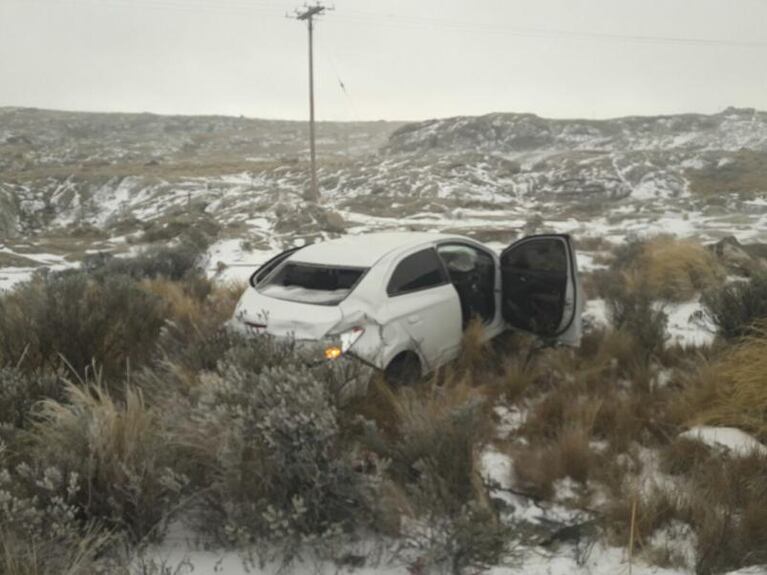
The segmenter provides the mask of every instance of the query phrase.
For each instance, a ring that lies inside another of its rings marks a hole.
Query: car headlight
[[[333,338],[333,342],[328,344],[324,350],[324,355],[325,359],[332,360],[336,359],[351,349],[364,333],[364,328],[360,327],[355,327],[350,330],[341,333]]]

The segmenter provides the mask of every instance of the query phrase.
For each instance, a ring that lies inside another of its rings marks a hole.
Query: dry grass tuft
[[[514,462],[514,479],[519,488],[535,497],[550,498],[554,495],[554,481],[567,477],[584,484],[594,475],[599,458],[590,445],[590,431],[574,426],[562,430],[557,437],[547,442],[543,446],[517,447],[512,450]]]
[[[489,363],[493,361],[493,351],[490,343],[487,339],[484,326],[481,321],[475,318],[470,321],[463,333],[461,344],[461,350],[459,355],[453,364],[455,371],[460,373],[486,371]]]
[[[147,279],[142,281],[140,285],[143,289],[152,294],[159,297],[166,305],[169,311],[169,316],[178,321],[183,321],[191,323],[195,323],[199,321],[202,314],[202,308],[200,300],[189,293],[189,292],[182,283],[172,281],[165,279],[159,278],[157,279]]]
[[[360,413],[373,414],[377,412],[380,417],[375,418],[376,428],[369,431],[364,441],[369,449],[390,461],[390,472],[393,480],[407,492],[415,509],[420,513],[457,514],[466,503],[484,499],[484,490],[479,479],[477,451],[483,443],[489,440],[492,429],[490,405],[482,391],[464,382],[453,380],[442,386],[431,382],[418,387],[384,391],[380,387],[368,396],[368,401],[383,401],[387,408],[357,404]]]
[[[116,401],[97,383],[81,386],[67,385],[68,400],[65,404],[50,400],[43,401],[32,429],[33,452],[35,459],[70,473],[76,473],[89,487],[79,495],[79,504],[86,517],[102,520],[111,526],[125,529],[136,541],[150,534],[160,535],[162,522],[176,495],[173,476],[165,466],[171,459],[158,412],[145,404],[141,391],[127,386],[122,403]]]
[[[715,364],[702,367],[693,377],[691,382],[674,407],[678,418],[682,418],[686,415],[689,424],[708,424],[733,426],[751,433],[763,442],[767,441],[767,327],[763,326],[758,331],[758,335],[746,338],[728,351]]]
[[[646,285],[655,298],[671,301],[686,301],[701,291],[721,284],[726,276],[724,270],[713,255],[701,245],[691,240],[678,240],[668,236],[659,236],[643,244],[629,276],[632,283]]]

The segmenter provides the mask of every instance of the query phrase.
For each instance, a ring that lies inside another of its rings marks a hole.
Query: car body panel
[[[464,244],[491,255],[496,266],[494,280],[495,314],[484,323],[484,335],[488,340],[508,329],[522,329],[531,327],[515,325],[504,317],[504,256],[526,242],[542,238],[555,238],[565,245],[568,281],[564,299],[564,312],[553,339],[561,343],[576,345],[580,338],[580,314],[582,310],[582,296],[579,287],[575,255],[570,237],[555,235],[524,238],[511,246],[500,255],[480,242],[458,235],[401,232],[345,237],[308,246],[284,255],[280,260],[322,265],[356,266],[369,268],[347,297],[337,305],[304,304],[266,296],[253,287],[247,289],[237,307],[235,318],[241,325],[256,324],[248,329],[251,334],[267,334],[278,337],[290,337],[300,340],[321,340],[334,337],[349,330],[362,328],[364,332],[347,354],[383,370],[402,352],[412,352],[418,355],[423,373],[434,370],[456,356],[459,351],[463,332],[461,304],[457,288],[451,282],[393,296],[387,295],[387,285],[398,263],[408,256],[426,248],[434,248],[443,244]],[[269,276],[276,266],[261,275],[260,281]]]
[[[252,288],[248,288],[243,295],[236,309],[236,316],[244,323],[257,333],[261,330],[273,335],[283,337],[292,337],[298,340],[311,340],[323,338],[336,326],[342,321],[343,315],[339,306],[332,306],[298,303],[265,296]]]

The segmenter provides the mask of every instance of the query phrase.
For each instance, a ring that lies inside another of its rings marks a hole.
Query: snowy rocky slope
[[[308,184],[305,123],[218,117],[170,117],[145,114],[89,114],[6,108],[0,111],[0,266],[24,270],[36,267],[35,254],[55,255],[73,263],[89,250],[125,251],[126,245],[168,239],[193,226],[219,239],[242,241],[255,260],[282,246],[331,234],[396,228],[456,231],[504,245],[522,233],[551,229],[619,241],[628,236],[667,232],[711,241],[733,234],[740,240],[764,240],[767,234],[767,113],[733,108],[711,116],[691,115],[603,120],[550,120],[527,114],[495,114],[444,119],[404,125],[384,122],[319,124],[318,135],[322,200],[320,208],[307,209],[302,198]],[[228,264],[226,251],[219,250],[222,263]]]

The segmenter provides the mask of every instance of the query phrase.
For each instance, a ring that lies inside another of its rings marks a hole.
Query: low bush
[[[617,278],[615,282],[608,288],[605,298],[612,324],[615,330],[622,333],[633,341],[633,354],[636,361],[646,364],[649,360],[662,354],[667,338],[666,328],[668,319],[663,309],[657,308],[652,291],[647,284],[634,282],[628,276],[624,275]]]
[[[707,315],[718,329],[718,334],[726,339],[731,340],[750,334],[757,323],[767,319],[767,273],[757,273],[747,281],[739,281],[727,284],[717,289],[708,290],[702,297],[702,302],[706,310]]]
[[[0,365],[18,365],[26,371],[68,371],[70,367],[80,376],[84,375],[95,362],[108,378],[123,376],[129,368],[144,364],[151,356],[165,318],[162,302],[156,297],[139,288],[132,280],[124,277],[108,277],[98,281],[81,272],[63,274],[52,274],[32,280],[13,291],[0,297]]]
[[[90,575],[97,573],[116,572],[103,552],[115,542],[114,536],[96,524],[82,521],[76,501],[84,486],[76,474],[64,474],[56,468],[48,466],[34,467],[24,464],[11,470],[4,468],[0,469],[0,572],[9,575]]]
[[[64,395],[64,384],[59,378],[44,374],[32,375],[17,368],[0,368],[0,427],[19,429],[27,427],[34,408],[41,401],[45,399],[62,399]]]
[[[180,280],[188,276],[197,274],[204,247],[193,242],[185,242],[177,245],[165,246],[154,246],[147,248],[135,256],[127,258],[117,257],[107,253],[100,253],[86,256],[82,263],[82,269],[92,275],[102,278],[118,276],[127,276],[137,280],[161,278],[172,280]]]
[[[437,572],[458,575],[466,573],[482,573],[496,565],[502,560],[507,562],[513,558],[514,546],[518,539],[513,529],[502,522],[488,506],[473,502],[464,507],[459,514],[449,517],[439,514],[428,518],[428,523],[421,528],[411,531],[407,536],[408,551],[417,554],[416,560],[409,561],[409,571],[413,573]]]
[[[310,370],[290,346],[264,339],[233,347],[225,356],[216,372],[201,376],[196,398],[185,416],[188,424],[177,430],[177,441],[185,451],[188,464],[198,470],[194,481],[205,491],[201,508],[202,528],[227,544],[244,544],[267,541],[281,546],[290,557],[299,543],[332,536],[368,521],[375,479],[359,471],[354,450],[343,444],[332,387],[324,378],[333,377],[326,371]]]

